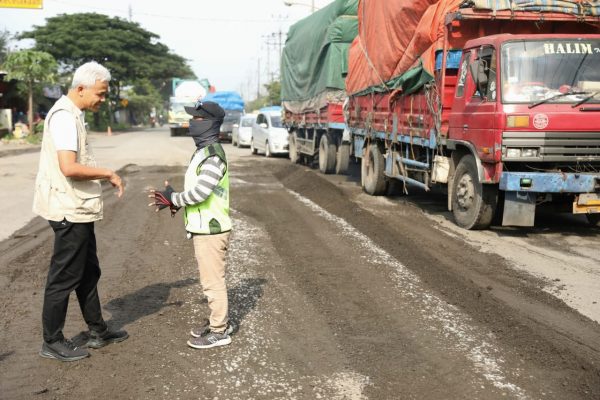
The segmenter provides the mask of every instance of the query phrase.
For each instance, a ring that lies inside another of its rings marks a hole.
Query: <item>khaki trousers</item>
[[[228,246],[230,231],[225,233],[209,235],[194,235],[193,240],[194,248],[199,270],[200,280],[204,295],[207,297],[209,309],[211,313],[209,318],[211,330],[217,332],[223,332],[226,328],[228,321],[228,301],[226,284],[225,279],[225,267],[226,253]]]

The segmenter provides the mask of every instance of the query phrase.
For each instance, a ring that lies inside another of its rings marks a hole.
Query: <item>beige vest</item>
[[[66,110],[74,115],[76,122],[78,141],[77,162],[84,165],[95,167],[96,163],[87,141],[87,134],[81,112],[69,98],[62,96],[49,111],[45,120],[39,167],[36,182],[34,197],[33,212],[48,220],[55,221],[61,221],[65,219],[70,222],[79,223],[92,222],[102,219],[103,213],[102,195],[101,183],[97,180],[77,180],[65,177],[60,170],[57,151],[52,138],[48,130],[49,123],[54,113],[60,110]]]

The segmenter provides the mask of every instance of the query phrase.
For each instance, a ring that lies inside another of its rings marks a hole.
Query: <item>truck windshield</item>
[[[185,109],[183,108],[186,106],[190,106],[192,107],[196,104],[193,102],[171,102],[170,104],[170,108],[173,113],[185,113]]]
[[[550,40],[507,42],[502,47],[502,79],[501,86],[503,103],[577,103],[600,89],[600,40],[562,39]],[[586,101],[598,104],[600,97],[593,97]]]

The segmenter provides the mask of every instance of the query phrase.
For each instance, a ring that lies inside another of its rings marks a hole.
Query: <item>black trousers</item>
[[[55,233],[54,251],[52,256],[45,289],[42,318],[43,326],[43,337],[45,342],[51,343],[64,338],[62,331],[64,327],[70,295],[73,290],[75,290],[84,319],[90,329],[100,333],[105,330],[107,326],[102,316],[97,286],[101,273],[97,256],[96,240],[94,232],[94,223],[74,223],[64,220],[59,222],[49,221],[50,225]]]

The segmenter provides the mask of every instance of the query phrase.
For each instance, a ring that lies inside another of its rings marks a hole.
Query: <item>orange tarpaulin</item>
[[[433,78],[436,51],[443,49],[444,28],[445,18],[447,14],[458,10],[461,5],[468,6],[480,11],[493,12],[504,10],[538,13],[552,12],[570,14],[579,18],[600,14],[600,1],[572,0],[437,0],[360,0],[358,11],[359,24],[357,36],[350,47],[346,83],[347,94],[361,95],[371,91],[404,90],[408,93],[419,89],[425,83]],[[450,47],[461,49],[466,37],[450,39]]]
[[[432,71],[435,57],[435,49],[441,46],[445,14],[456,9],[464,0],[361,0],[358,8],[359,26],[359,34],[352,44],[349,56],[349,71],[346,81],[347,91],[352,94],[373,86],[379,86],[402,74],[419,62],[419,57],[423,57],[424,66],[429,67],[428,71]]]

